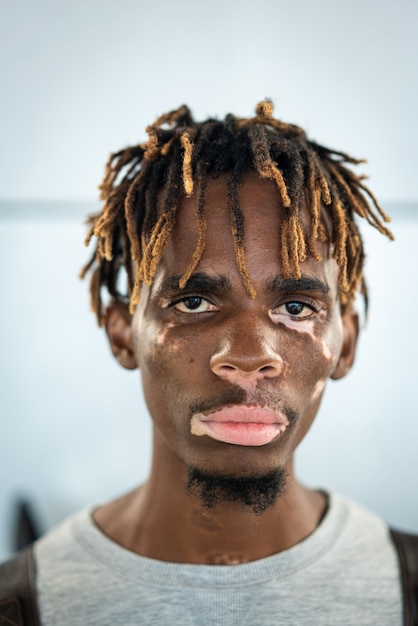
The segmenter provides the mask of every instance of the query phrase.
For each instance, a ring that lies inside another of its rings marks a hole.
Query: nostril
[[[222,364],[217,364],[211,367],[212,371],[218,376],[222,378],[229,379],[235,375],[236,375],[237,370],[238,371],[236,367],[227,363],[220,363]]]
[[[252,379],[255,381],[264,378],[273,378],[279,375],[282,368],[277,366],[274,364],[269,364],[259,367],[255,366],[253,368],[235,365],[227,363],[221,363],[223,364],[218,364],[212,367],[212,371],[218,376],[230,381],[235,381],[239,379],[247,380]]]
[[[283,363],[278,361],[273,363],[268,364],[259,368],[257,373],[264,378],[274,378],[280,375],[282,371],[283,367]]]

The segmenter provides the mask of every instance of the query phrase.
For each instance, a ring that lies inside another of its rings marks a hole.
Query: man
[[[316,415],[328,379],[345,377],[354,362],[359,320],[352,304],[359,289],[367,302],[367,290],[363,275],[364,250],[355,217],[364,218],[390,239],[386,215],[350,165],[359,161],[311,142],[300,128],[274,119],[271,101],[258,104],[255,118],[194,121],[186,106],[161,117],[148,128],[148,142],[111,155],[102,186],[103,211],[92,219],[88,240],[97,237],[97,248],[82,275],[90,271],[92,304],[100,324],[105,326],[113,354],[124,368],[140,368],[145,397],[153,423],[153,460],[148,482],[118,500],[76,515],[35,544],[36,598],[41,624],[182,624],[391,625],[407,623],[411,616],[404,611],[401,566],[393,539],[384,521],[332,492],[308,490],[293,475],[293,454]],[[110,300],[102,304],[103,287],[110,293]],[[127,292],[121,288],[121,275],[127,275]]]

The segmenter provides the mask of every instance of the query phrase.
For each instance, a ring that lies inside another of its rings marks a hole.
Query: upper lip
[[[269,407],[251,404],[233,404],[203,412],[199,415],[200,421],[226,422],[247,423],[270,424],[278,423],[288,425],[288,418],[281,412],[277,412]]]

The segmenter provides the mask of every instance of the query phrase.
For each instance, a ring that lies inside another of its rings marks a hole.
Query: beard
[[[283,467],[261,474],[246,476],[238,476],[214,473],[203,471],[195,467],[189,467],[186,491],[191,495],[199,499],[202,506],[209,510],[215,510],[218,504],[229,503],[237,503],[242,510],[249,509],[256,515],[260,515],[268,509],[273,507],[278,498],[285,492],[287,481],[287,472]]]

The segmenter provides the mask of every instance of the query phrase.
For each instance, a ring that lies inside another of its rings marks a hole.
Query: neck
[[[285,493],[277,498],[276,502],[259,515],[252,510],[231,502],[220,503],[210,510],[204,507],[199,500],[186,491],[187,471],[185,466],[177,457],[166,455],[162,458],[157,455],[154,459],[149,479],[145,484],[123,497],[96,510],[95,521],[104,533],[127,549],[147,557],[164,561],[197,564],[235,564],[259,559],[282,551],[296,544],[313,532],[319,523],[326,509],[326,500],[323,494],[306,489],[294,479],[292,462],[286,466],[288,477]]]

